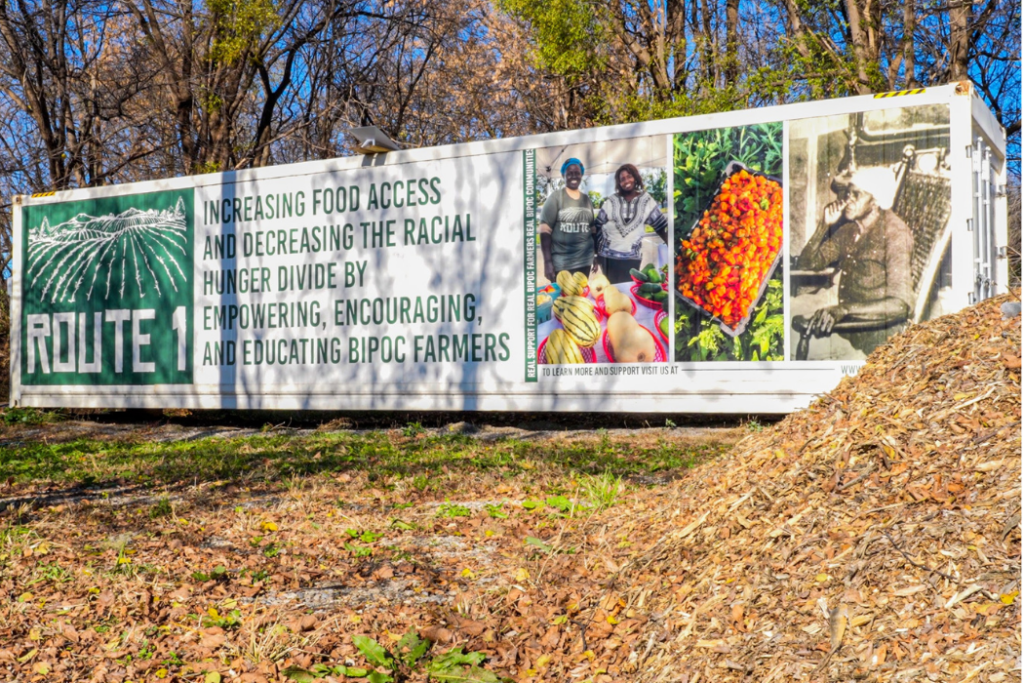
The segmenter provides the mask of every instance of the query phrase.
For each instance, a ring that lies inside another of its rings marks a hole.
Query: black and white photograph
[[[949,108],[946,104],[895,108],[792,121],[789,131],[789,175],[791,336],[791,360],[861,360],[909,323],[930,319],[950,310],[951,172],[949,160]]]

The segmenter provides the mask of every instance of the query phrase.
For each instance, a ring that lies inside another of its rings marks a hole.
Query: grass
[[[580,479],[580,490],[585,498],[600,509],[605,509],[613,506],[618,500],[623,488],[621,478],[607,473],[600,476],[592,476],[588,475]]]
[[[729,448],[727,443],[659,439],[637,444],[636,440],[612,440],[605,434],[599,438],[536,443],[513,439],[484,442],[462,435],[425,435],[407,430],[358,434],[349,432],[317,433],[302,436],[258,435],[234,439],[212,438],[183,442],[114,442],[82,439],[61,443],[31,442],[0,446],[0,478],[22,483],[45,482],[85,485],[119,482],[156,486],[183,482],[193,483],[219,481],[250,482],[280,482],[283,487],[314,475],[364,472],[375,485],[387,488],[402,486],[422,491],[452,484],[451,480],[473,472],[508,478],[557,471],[567,476],[604,475],[626,479],[647,477],[657,473],[688,468]],[[150,511],[154,518],[170,514],[170,501],[161,501]]]

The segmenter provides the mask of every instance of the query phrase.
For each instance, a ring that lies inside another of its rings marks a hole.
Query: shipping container
[[[1007,291],[1005,133],[968,83],[942,87],[377,154],[14,198],[11,365],[11,405],[53,407],[781,413],[799,409],[858,370],[874,348],[907,327]]]

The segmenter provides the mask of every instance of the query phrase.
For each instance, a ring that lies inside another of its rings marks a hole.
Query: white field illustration
[[[45,217],[38,227],[29,229],[26,283],[39,294],[40,300],[51,303],[136,298],[146,300],[160,299],[171,290],[177,292],[187,281],[183,266],[187,267],[187,227],[184,200],[179,197],[174,207],[159,211],[155,209],[141,210],[131,208],[117,215],[112,214],[96,217],[81,213],[62,223],[50,225]]]

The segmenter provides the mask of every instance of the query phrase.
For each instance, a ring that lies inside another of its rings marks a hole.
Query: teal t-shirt
[[[552,228],[552,258],[555,271],[589,268],[593,264],[594,248],[591,227],[595,216],[594,207],[587,193],[581,190],[579,199],[572,199],[563,188],[549,196],[545,202],[541,214],[541,222]]]

